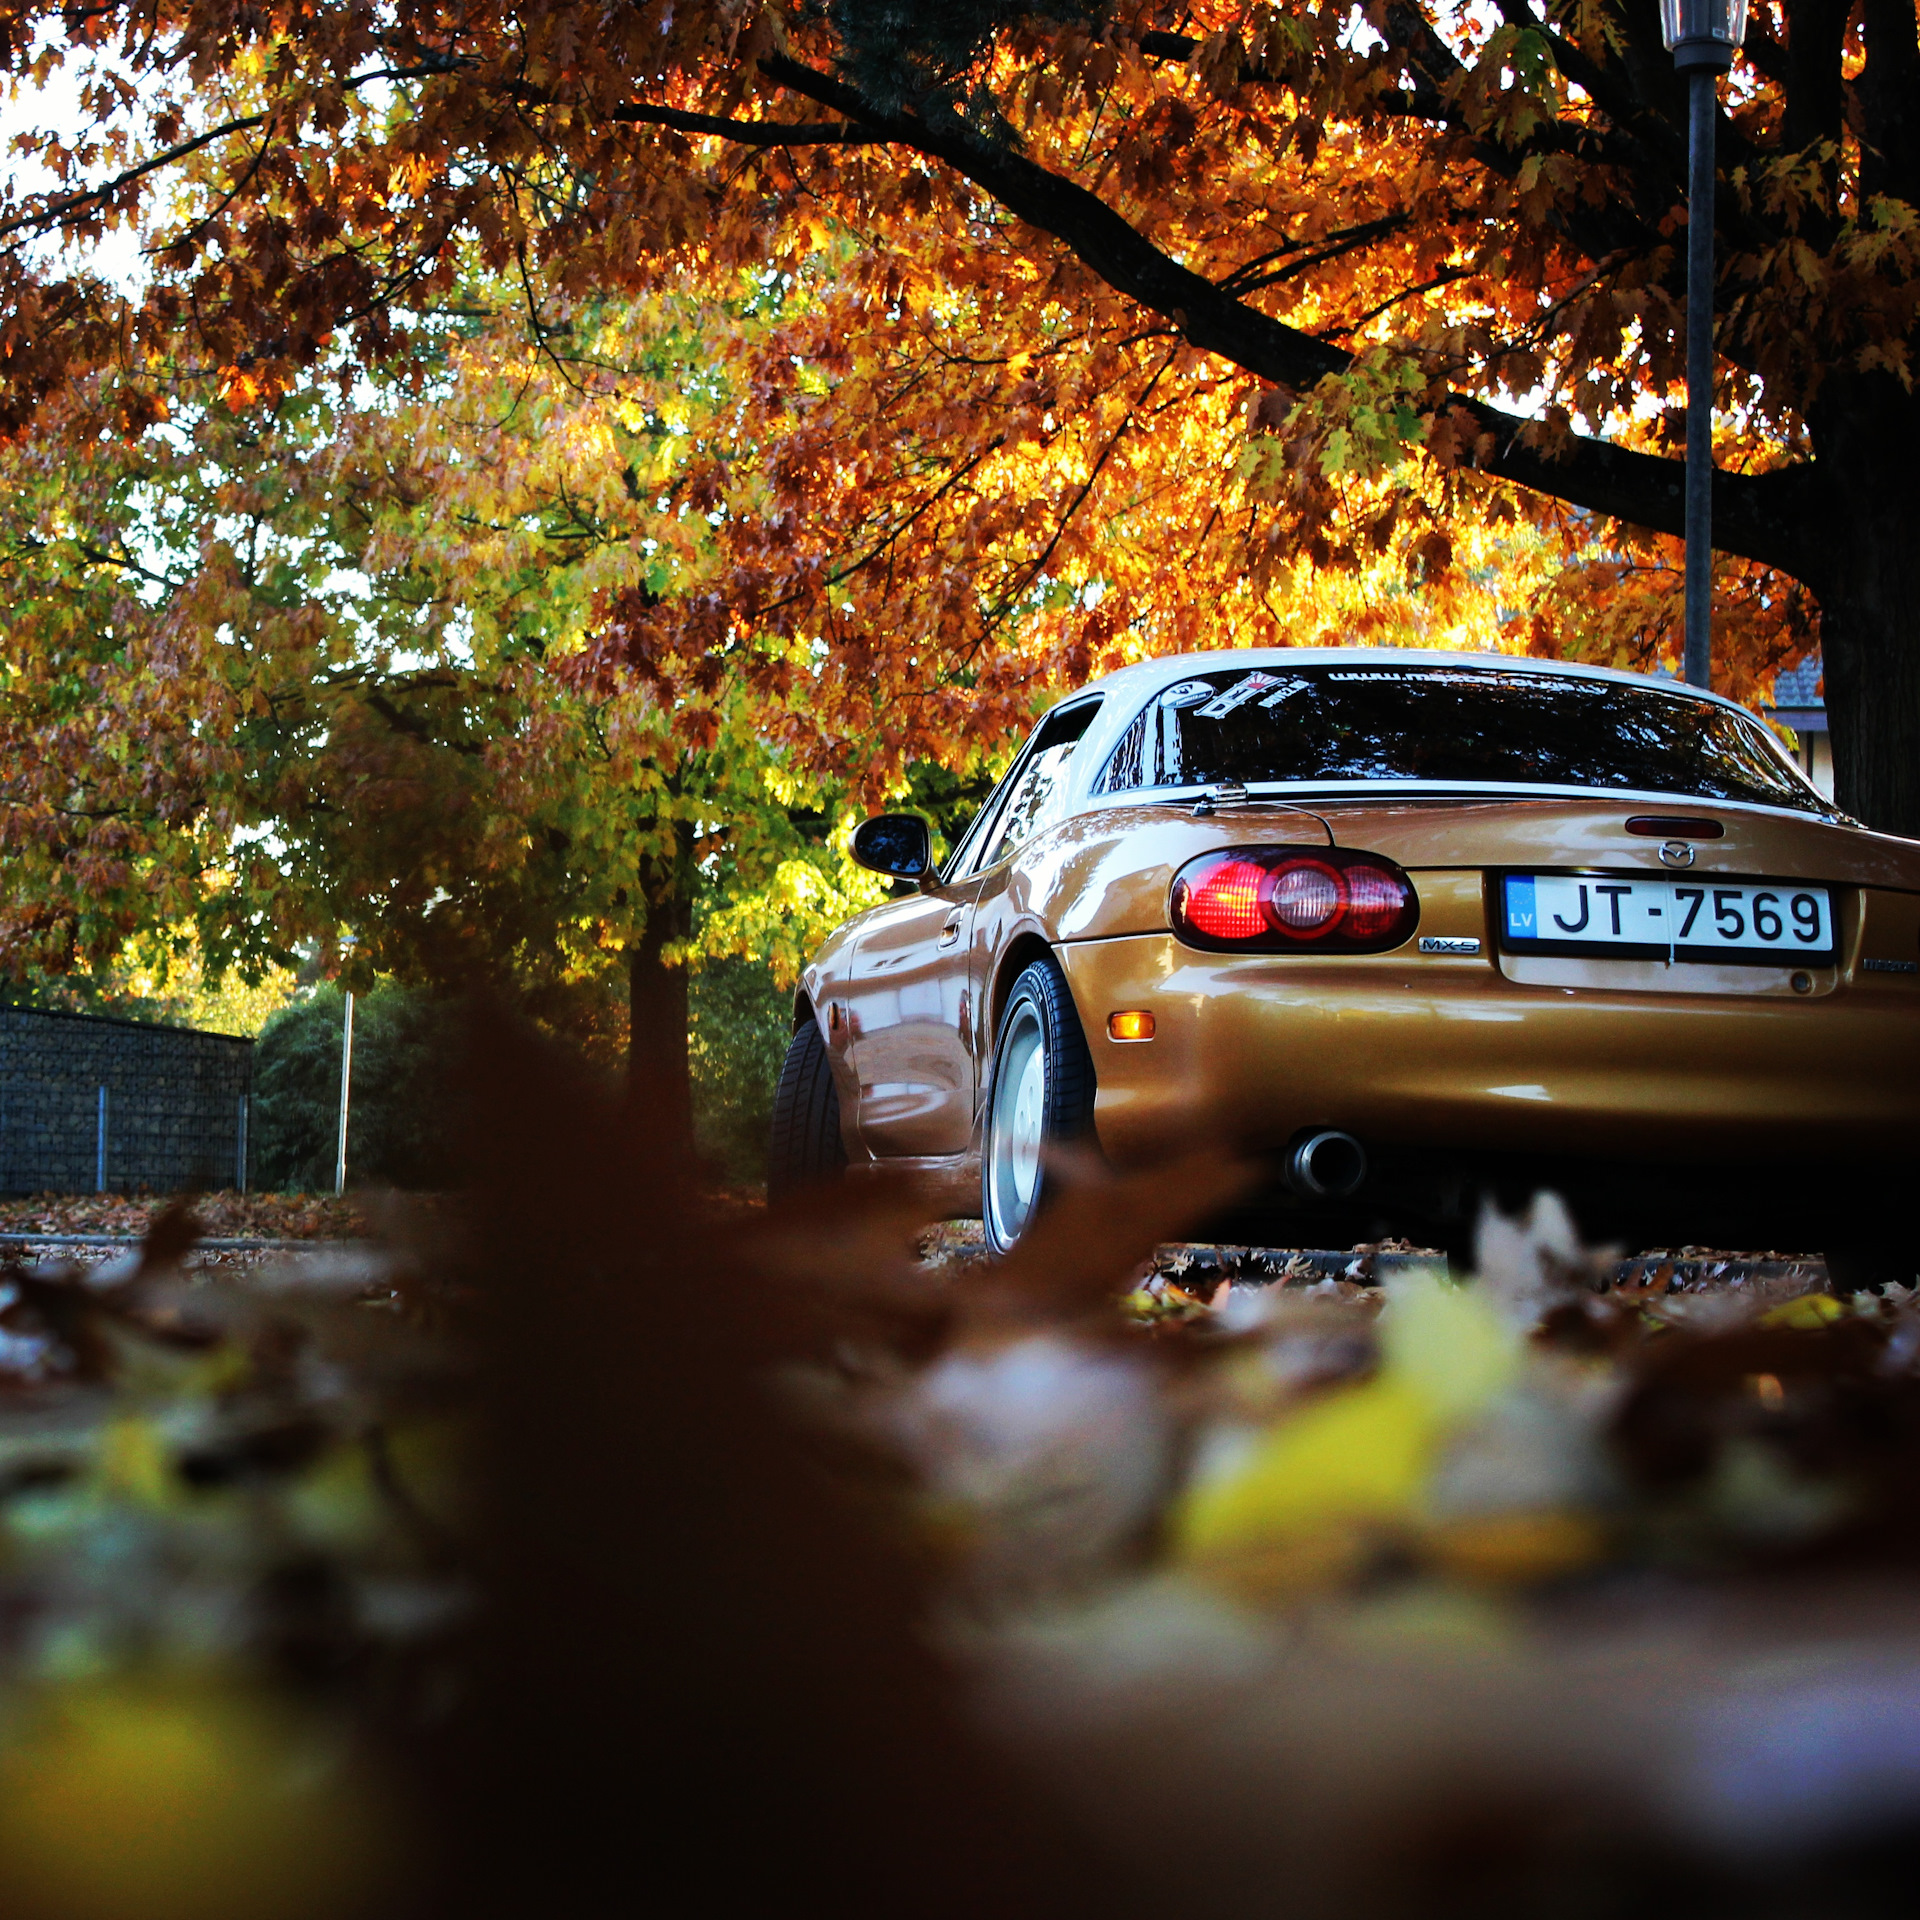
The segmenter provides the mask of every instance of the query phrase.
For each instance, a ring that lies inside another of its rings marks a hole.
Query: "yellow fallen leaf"
[[[1317,1401],[1271,1429],[1237,1470],[1191,1487],[1177,1513],[1175,1525],[1178,1550],[1191,1561],[1213,1560],[1263,1544],[1296,1540],[1332,1523],[1402,1519],[1411,1515],[1430,1472],[1442,1426],[1427,1399],[1404,1383],[1383,1377]]]
[[[1808,1293],[1774,1307],[1760,1317],[1759,1324],[1762,1328],[1773,1329],[1815,1330],[1846,1317],[1847,1308],[1840,1300],[1826,1293]]]
[[[1383,1376],[1406,1383],[1442,1420],[1457,1421],[1473,1416],[1500,1396],[1516,1379],[1522,1360],[1520,1343],[1483,1292],[1457,1286],[1430,1272],[1416,1272],[1390,1285],[1380,1325]]]
[[[172,1504],[180,1493],[164,1441],[152,1423],[135,1415],[113,1419],[102,1431],[96,1465],[97,1480],[102,1494],[134,1506],[158,1510]]]
[[[1375,1380],[1318,1399],[1273,1425],[1232,1469],[1191,1486],[1175,1513],[1174,1542],[1181,1557],[1242,1587],[1295,1587],[1340,1578],[1363,1559],[1380,1530],[1414,1526],[1444,1439],[1508,1390],[1523,1363],[1519,1341],[1484,1294],[1417,1272],[1391,1285],[1380,1324],[1382,1368]]]
[[[389,1845],[375,1804],[317,1765],[312,1732],[244,1690],[212,1679],[120,1679],[63,1685],[29,1698],[0,1753],[0,1869],[8,1914],[59,1920],[304,1920],[358,1909]]]

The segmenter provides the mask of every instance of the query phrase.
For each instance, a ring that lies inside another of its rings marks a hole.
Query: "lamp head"
[[[1744,38],[1748,0],[1660,0],[1663,39],[1681,72],[1705,68],[1725,72],[1729,67]]]

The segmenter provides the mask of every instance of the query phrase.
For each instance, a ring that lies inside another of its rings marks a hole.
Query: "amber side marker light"
[[[1145,1041],[1154,1038],[1156,1026],[1154,1013],[1146,1010],[1129,1010],[1110,1013],[1107,1025],[1109,1037],[1117,1041]]]

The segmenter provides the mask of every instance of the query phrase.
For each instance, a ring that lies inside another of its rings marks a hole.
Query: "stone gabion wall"
[[[240,1159],[251,1099],[252,1041],[222,1035],[87,1016],[0,1007],[0,1194],[94,1192],[99,1181],[100,1089],[106,1088],[105,1191],[174,1192],[197,1186],[228,1187],[242,1183]]]

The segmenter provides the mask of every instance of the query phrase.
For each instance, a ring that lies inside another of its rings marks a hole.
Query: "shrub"
[[[763,1181],[774,1090],[791,1034],[792,991],[779,988],[769,967],[751,959],[729,958],[706,961],[690,980],[690,1053],[696,1140],[700,1152],[730,1178],[743,1184]]]
[[[350,1185],[385,1184],[408,1188],[445,1186],[453,1179],[448,1086],[456,1036],[454,1016],[444,1002],[420,992],[386,984],[356,998],[347,1165]],[[251,1165],[254,1185],[277,1190],[329,1190],[334,1179],[344,994],[328,984],[269,1020],[256,1044]]]

